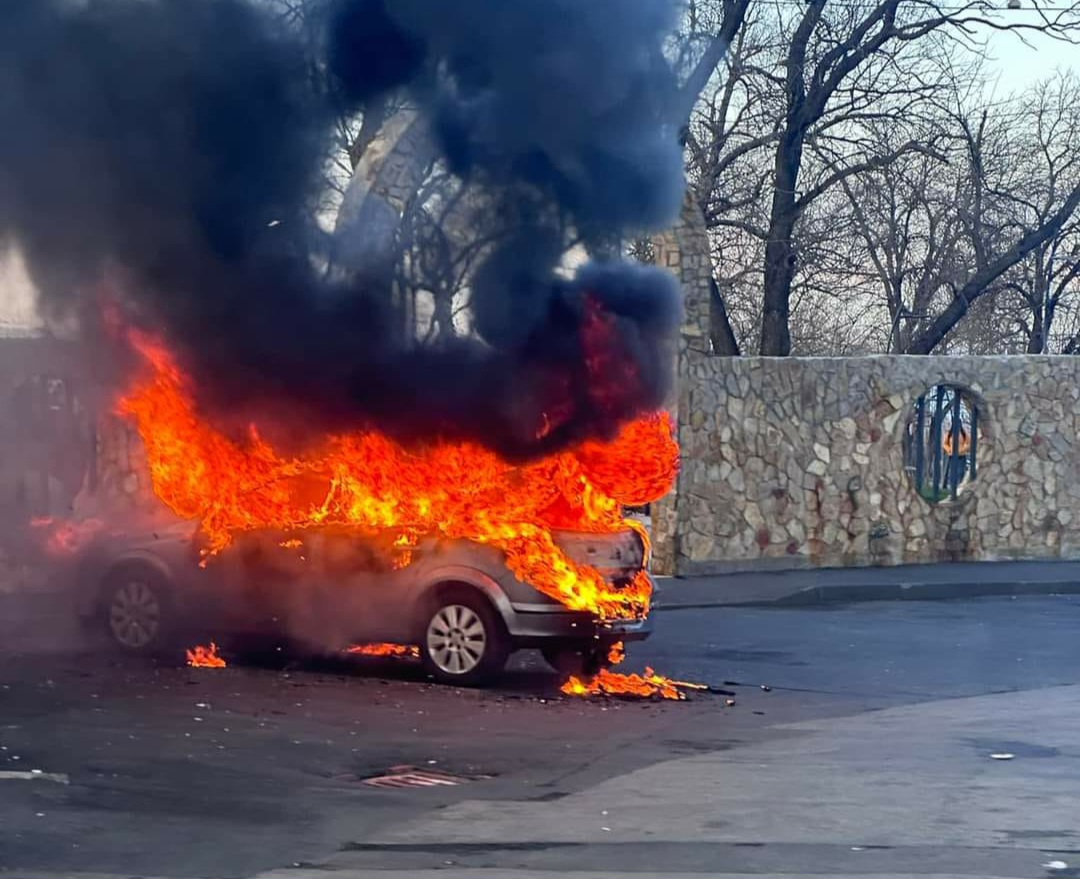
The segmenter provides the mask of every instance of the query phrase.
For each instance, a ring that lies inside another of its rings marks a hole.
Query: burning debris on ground
[[[657,674],[651,667],[646,667],[642,674],[614,672],[607,668],[602,668],[593,675],[585,677],[572,676],[560,687],[563,694],[575,696],[609,696],[629,698],[657,698],[665,700],[681,701],[686,699],[686,691],[712,691],[708,685],[676,680]],[[623,642],[617,642],[611,646],[607,657],[608,663],[612,666],[620,664],[626,656]]]
[[[686,698],[675,681],[656,674],[651,668],[647,668],[643,675],[614,673],[604,669],[588,680],[583,680],[573,675],[563,686],[561,691],[568,695],[582,696],[591,695],[643,697],[648,698],[657,697],[670,700],[682,700]]]
[[[227,663],[218,653],[217,645],[212,642],[207,646],[198,645],[186,651],[187,666],[199,668],[227,668]]]
[[[419,658],[420,652],[419,646],[388,643],[355,644],[346,650],[346,654],[378,658]]]

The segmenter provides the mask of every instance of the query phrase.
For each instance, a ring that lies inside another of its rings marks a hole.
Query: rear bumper
[[[508,610],[503,608],[503,615],[508,631],[516,646],[523,647],[541,646],[554,640],[561,641],[601,640],[607,642],[644,640],[652,633],[653,625],[651,617],[620,620],[598,620],[590,613],[569,610],[553,603],[541,605],[534,604],[513,606]]]
[[[510,635],[516,647],[535,647],[544,646],[554,641],[590,641],[597,640],[608,643],[619,641],[639,641],[648,638],[652,631],[652,622],[649,618],[623,621],[599,622],[587,614],[568,613],[515,613],[507,623]]]

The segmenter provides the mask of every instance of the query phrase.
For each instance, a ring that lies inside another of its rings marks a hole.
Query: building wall
[[[1080,557],[1080,465],[1073,445],[1080,429],[1080,357],[718,358],[690,350],[685,356],[678,408],[683,467],[672,499],[674,530],[661,535],[660,557],[671,556],[675,573],[686,575],[753,569],[917,563],[941,560]],[[904,466],[904,438],[915,399],[940,382],[968,388],[979,404],[978,474],[956,501],[931,504],[921,498]]]

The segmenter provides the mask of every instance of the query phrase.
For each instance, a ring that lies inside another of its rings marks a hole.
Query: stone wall
[[[941,560],[1080,557],[1080,465],[1073,447],[1080,425],[1080,358],[1017,357],[719,358],[691,350],[684,352],[678,410],[683,464],[674,495],[667,502],[675,528],[661,531],[659,557],[673,559],[673,572],[688,575],[751,569],[915,563]],[[968,388],[979,405],[978,474],[957,500],[931,504],[919,496],[904,466],[904,442],[910,410],[918,396],[940,382]]]
[[[708,236],[701,210],[689,191],[685,198],[679,219],[673,228],[652,238],[654,264],[673,272],[683,290],[684,312],[678,339],[678,348],[673,352],[677,392],[672,398],[670,408],[674,423],[678,423],[682,407],[682,390],[690,387],[690,359],[700,359],[709,355],[710,291],[711,267]],[[651,505],[652,543],[652,571],[657,574],[670,575],[676,572],[676,548],[678,527],[676,505],[677,492],[673,492]]]

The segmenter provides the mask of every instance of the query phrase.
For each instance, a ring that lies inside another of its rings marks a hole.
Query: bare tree
[[[1020,184],[1000,193],[1005,209],[1012,215],[1010,226],[1017,229],[1045,224],[1063,197],[1080,183],[1080,79],[1073,73],[1062,73],[1037,85],[1026,101],[1027,124],[1020,127],[1017,163],[1023,170]],[[1080,213],[1075,213],[1055,232],[1004,276],[1004,287],[1024,307],[1015,322],[1025,341],[1024,350],[1031,354],[1048,353],[1055,330],[1054,322],[1065,297],[1072,292],[1080,272]]]
[[[789,325],[791,288],[798,263],[793,236],[800,216],[814,199],[846,178],[886,165],[904,153],[920,149],[917,141],[899,145],[894,152],[870,157],[858,153],[835,167],[820,180],[800,186],[806,147],[813,142],[815,131],[837,101],[851,103],[853,112],[872,112],[880,103],[866,100],[853,91],[852,85],[870,86],[868,92],[894,102],[903,78],[890,77],[910,54],[908,48],[940,33],[967,39],[981,27],[1025,32],[1035,30],[1068,40],[1078,31],[1076,8],[1041,16],[1039,22],[1006,23],[991,4],[980,0],[949,7],[926,0],[885,0],[875,3],[853,3],[827,9],[826,0],[809,0],[804,11],[794,18],[784,65],[786,106],[780,135],[775,150],[774,189],[770,211],[763,280],[763,324],[760,348],[762,354],[782,355],[791,352]],[[925,94],[925,84],[917,78],[903,86],[902,97]],[[883,90],[879,82],[892,79],[892,86]],[[904,117],[894,111],[893,118],[900,125]]]
[[[956,202],[970,252],[970,262],[947,303],[920,331],[908,346],[909,353],[926,354],[936,349],[978,299],[989,294],[1012,293],[1026,308],[1026,316],[1014,323],[1027,339],[1022,349],[1032,354],[1046,352],[1055,313],[1078,274],[1075,249],[1080,207],[1080,114],[1075,103],[1080,87],[1072,76],[1037,86],[1034,95],[1004,105],[956,112],[968,179]]]
[[[760,150],[773,140],[777,127],[777,103],[764,73],[768,60],[758,24],[751,19],[740,28],[716,72],[717,76],[702,95],[685,133],[688,184],[695,209],[693,219],[700,219],[711,232],[710,317],[713,353],[729,356],[741,353],[740,339],[752,339],[760,323],[760,304],[743,291],[753,282],[751,265],[760,264],[760,242],[764,236],[760,208],[770,180],[768,171],[755,160]]]
[[[912,152],[866,174],[841,181],[854,231],[861,245],[851,262],[852,268],[860,263],[871,268],[869,298],[884,303],[887,317],[886,330],[879,349],[906,354],[912,338],[924,327],[934,304],[955,283],[965,259],[964,229],[956,210],[957,188],[957,165],[938,153]],[[889,152],[888,142],[893,136],[892,127],[884,122],[876,134],[886,142],[878,151]]]

